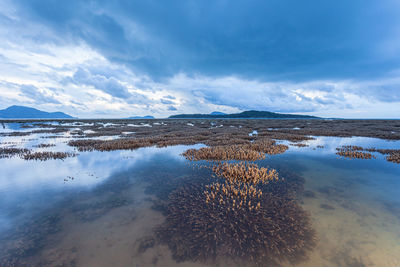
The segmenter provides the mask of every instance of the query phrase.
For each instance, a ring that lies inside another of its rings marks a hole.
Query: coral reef
[[[270,169],[262,167],[260,169],[257,164],[250,163],[246,163],[242,162],[240,163],[227,163],[217,164],[212,167],[213,172],[218,176],[226,179],[230,183],[234,184],[247,183],[255,185],[261,183],[268,183],[269,181],[278,180],[278,172],[274,169]]]
[[[366,151],[373,152],[377,152],[381,154],[386,155],[386,157],[385,157],[387,161],[400,164],[400,149],[384,149],[368,148],[370,149],[365,149]]]
[[[261,138],[263,139],[258,139],[256,140],[252,143],[245,146],[249,149],[265,153],[271,155],[279,154],[283,153],[288,149],[287,145],[280,144],[276,144],[276,141],[268,138]]]
[[[385,139],[400,140],[400,122],[395,120],[359,120],[287,119],[272,120],[256,119],[252,120],[244,119],[218,119],[212,120],[198,119],[194,119],[142,120],[103,120],[38,120],[34,121],[18,120],[11,120],[6,123],[23,123],[23,128],[44,128],[39,131],[35,130],[31,132],[11,132],[0,133],[0,136],[25,135],[29,135],[32,133],[58,133],[75,131],[78,138],[83,137],[89,138],[93,137],[110,136],[125,136],[125,132],[130,137],[145,137],[167,135],[178,136],[185,132],[189,132],[193,135],[198,133],[203,134],[206,140],[212,139],[214,134],[222,138],[224,133],[233,139],[237,133],[240,139],[245,139],[249,132],[258,131],[258,137],[264,137],[272,139],[288,140],[292,142],[297,142],[314,139],[312,136],[333,136],[344,137],[359,136],[380,138]],[[231,141],[225,139],[230,144],[239,144]]]
[[[138,240],[137,239],[138,245],[137,252],[139,253],[143,253],[148,249],[154,247],[155,243],[156,243],[156,239],[152,236],[147,236],[143,237]]]
[[[288,261],[292,263],[305,259],[307,253],[315,244],[315,233],[311,226],[309,215],[298,205],[297,201],[285,194],[276,194],[276,190],[267,190],[271,183],[278,182],[278,173],[275,169],[259,168],[256,164],[240,162],[242,163],[223,163],[212,165],[212,169],[215,174],[216,182],[209,184],[196,183],[183,186],[172,192],[166,204],[166,220],[156,231],[161,242],[168,245],[177,261],[189,260],[207,262],[216,262],[225,257],[229,257],[239,261],[252,262],[258,265],[275,266],[282,261]]]
[[[73,194],[59,202],[56,197],[49,200],[53,205],[37,212],[23,220],[14,220],[12,229],[6,232],[1,232],[0,237],[0,266],[75,266],[75,261],[76,251],[63,252],[58,250],[47,252],[51,255],[42,256],[44,251],[52,248],[52,240],[61,232],[65,230],[63,220],[72,215],[73,220],[78,220],[84,222],[92,221],[104,215],[113,209],[127,205],[132,203],[130,199],[125,197],[124,190],[128,188],[129,175],[121,173],[93,190],[89,195],[86,191]]]
[[[362,147],[354,146],[343,146],[339,148],[336,148],[337,151],[336,154],[343,157],[350,158],[365,159],[369,159],[376,158],[375,156],[370,153],[366,152],[362,152],[363,148]]]
[[[42,144],[35,145],[32,147],[43,148],[47,148],[56,146],[55,144],[47,143],[40,143]]]
[[[230,145],[221,145],[201,148],[199,149],[190,149],[181,154],[189,160],[244,160],[253,161],[258,160],[265,159],[265,154],[273,155],[283,153],[288,149],[288,146],[280,144],[276,144],[276,141],[269,139],[263,138],[265,139],[255,140],[254,142],[250,143]]]
[[[279,265],[280,261],[288,261],[292,263],[305,259],[307,253],[315,244],[315,234],[311,226],[309,215],[295,202],[270,193],[264,193],[260,194],[260,190],[247,194],[249,198],[246,204],[235,203],[233,198],[228,200],[228,195],[235,194],[231,192],[221,194],[222,198],[216,197],[207,201],[203,186],[195,185],[190,187],[184,187],[173,192],[170,196],[166,221],[157,231],[160,241],[168,245],[177,261],[189,260],[206,262],[215,261],[224,257],[230,257],[237,260],[254,262],[258,265],[273,266]],[[254,200],[254,204],[247,204]]]
[[[23,159],[28,160],[38,160],[42,161],[52,159],[62,159],[62,160],[68,157],[73,157],[77,155],[76,153],[62,152],[53,152],[49,151],[43,152],[33,152],[29,151],[29,152],[23,154],[22,157]]]
[[[214,183],[210,185],[205,186],[206,190],[204,192],[207,204],[210,203],[213,205],[217,204],[222,205],[226,205],[228,210],[233,209],[231,210],[249,209],[250,211],[254,209],[257,210],[260,208],[260,203],[259,201],[262,196],[262,191],[253,185],[241,182],[234,184],[228,182],[226,183]]]
[[[13,148],[0,148],[0,158],[8,158],[12,157],[17,156],[25,160],[38,160],[42,161],[52,159],[64,159],[68,157],[73,157],[78,155],[76,153],[66,152],[54,152],[50,151],[40,152],[33,152],[32,150],[24,148],[17,148],[11,147]]]
[[[0,158],[9,158],[15,156],[20,156],[24,155],[24,154],[29,152],[29,150],[25,148],[18,148],[10,147],[6,147],[4,148],[0,148]]]
[[[253,161],[263,159],[265,159],[265,154],[257,151],[251,150],[245,148],[241,145],[229,145],[225,146],[204,147],[199,149],[189,149],[182,154],[186,159],[194,161],[201,160],[244,160]]]
[[[400,164],[400,150],[394,150],[396,151],[392,151],[387,157],[386,155],[386,160],[391,162]]]
[[[293,146],[302,147],[307,147],[310,145],[303,143],[292,143],[289,145]]]
[[[11,137],[27,136],[28,136],[32,133],[28,132],[20,132],[16,131],[14,132],[10,132],[0,133],[0,136]]]
[[[60,231],[60,217],[57,213],[37,218],[32,218],[32,220],[24,225],[20,225],[15,232],[10,232],[8,233],[0,239],[0,266],[31,266],[26,260],[26,258],[38,252],[46,245],[47,237],[49,235]]]
[[[10,123],[21,123],[24,128],[33,130],[0,133],[0,136],[28,136],[32,134],[44,134],[39,138],[74,138],[68,144],[74,147],[79,151],[96,151],[129,150],[152,146],[163,147],[177,145],[190,145],[202,143],[209,147],[198,151],[188,151],[187,156],[192,160],[249,160],[253,161],[265,158],[264,153],[272,155],[286,152],[288,146],[281,144],[276,144],[276,140],[286,140],[291,141],[293,146],[303,147],[308,145],[300,142],[315,139],[313,136],[337,136],[341,137],[360,136],[396,140],[400,140],[399,121],[359,120],[262,120],[228,119],[230,120],[219,119],[212,120],[198,119],[194,120],[178,119],[162,120],[81,120],[67,121],[63,120],[49,121],[41,120],[33,121],[15,120]],[[369,158],[368,150],[361,151],[358,147],[339,149],[338,155],[350,158]],[[386,153],[386,159],[392,162],[398,163],[398,152]],[[97,138],[115,136],[110,140],[102,140]],[[254,131],[258,131],[256,135],[248,135]],[[46,135],[53,133],[60,135]],[[375,157],[371,153],[371,158]]]
[[[358,158],[367,159],[376,158],[375,156],[370,153],[379,153],[386,156],[384,157],[387,161],[399,164],[400,162],[400,149],[385,149],[369,148],[365,148],[358,146],[343,146],[335,150],[339,151],[335,154],[346,157],[351,158]]]

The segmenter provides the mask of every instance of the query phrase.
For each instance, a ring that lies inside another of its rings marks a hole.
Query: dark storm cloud
[[[126,64],[136,71],[141,71],[155,78],[169,77],[182,71],[189,74],[216,75],[234,75],[244,78],[294,81],[324,79],[368,79],[381,77],[400,67],[400,41],[397,33],[400,26],[399,6],[398,1],[390,0],[373,1],[369,0],[352,0],[322,1],[318,0],[298,1],[293,0],[245,1],[206,0],[200,1],[73,1],[41,0],[43,1],[19,1],[19,7],[25,17],[48,25],[55,31],[64,36],[66,41],[75,42],[84,41],[112,61]]]
[[[290,0],[220,0],[152,1],[123,0],[109,1],[5,0],[0,6],[0,48],[0,105],[30,102],[40,104],[61,102],[61,106],[68,109],[71,105],[87,117],[106,107],[114,116],[128,111],[143,114],[153,111],[163,116],[179,111],[185,113],[206,113],[216,110],[231,112],[253,109],[286,112],[308,112],[314,115],[341,116],[382,116],[398,117],[400,97],[400,18],[400,2],[396,0],[343,0],[331,1],[309,0],[304,1]],[[87,106],[81,109],[77,102]],[[378,115],[374,109],[381,110]]]

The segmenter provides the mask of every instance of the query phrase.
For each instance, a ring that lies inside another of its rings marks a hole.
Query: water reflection
[[[213,180],[210,170],[194,168],[180,155],[188,146],[176,146],[161,149],[153,148],[142,148],[134,151],[84,152],[77,157],[62,161],[52,160],[42,162],[24,161],[18,158],[0,159],[0,255],[3,265],[55,266],[59,265],[72,266],[199,266],[207,263],[190,261],[176,262],[171,248],[158,240],[155,231],[166,219],[169,197],[184,185],[188,186],[196,182],[207,183]],[[305,262],[296,263],[296,266],[400,266],[400,198],[400,167],[379,157],[375,160],[350,160],[337,157],[334,153],[336,147],[349,144],[367,147],[400,148],[400,143],[367,138],[343,138],[319,137],[315,140],[307,141],[309,147],[291,147],[286,153],[269,157],[258,164],[278,169],[282,177],[286,177],[287,186],[275,185],[269,187],[283,195],[282,189],[300,193],[296,196],[302,203],[302,208],[311,213],[311,220],[317,236],[317,244]],[[225,257],[218,262],[222,266],[239,266],[244,264]],[[56,144],[53,150],[68,148],[61,138],[49,141]],[[178,228],[168,238],[182,237]],[[6,137],[18,142],[25,142],[19,137]],[[284,261],[275,263],[288,267],[292,264]],[[290,173],[295,173],[298,180],[290,180]],[[39,142],[30,140],[29,147]],[[32,138],[40,139],[41,134]]]
[[[313,149],[317,149],[320,150],[320,153],[327,154],[335,154],[337,146],[338,147],[351,145],[356,146],[360,146],[366,148],[373,148],[373,147],[385,149],[400,149],[400,142],[398,141],[385,140],[381,139],[365,137],[332,137],[318,136],[313,140],[309,140],[302,142],[310,146],[308,147],[302,147],[290,146],[292,152],[301,151],[301,153],[314,154]],[[282,141],[282,143],[289,144],[291,143],[287,141]],[[310,147],[312,149],[306,149]],[[323,147],[323,149],[320,148]]]
[[[2,228],[9,230],[2,232],[3,257],[7,257],[7,264],[15,263],[20,264],[29,257],[36,256],[37,252],[48,245],[48,236],[56,234],[63,230],[65,221],[74,220],[81,222],[90,222],[99,218],[108,212],[118,207],[130,205],[137,201],[141,202],[143,197],[130,193],[135,192],[135,185],[143,183],[142,173],[149,173],[156,168],[168,165],[173,166],[174,174],[178,173],[177,169],[186,170],[187,166],[182,158],[177,156],[187,148],[183,146],[178,146],[171,149],[157,149],[153,148],[128,152],[102,153],[94,153],[90,155],[82,155],[76,158],[61,163],[56,161],[40,162],[31,162],[25,170],[16,172],[21,164],[27,163],[17,159],[13,160],[14,165],[10,165],[6,170],[14,175],[7,179],[3,176],[1,207],[1,214],[5,215],[3,221]],[[75,175],[75,178],[67,181],[60,179],[67,175]],[[96,173],[102,174],[102,179],[94,177],[85,173]],[[18,239],[22,241],[14,249],[13,245]],[[35,177],[47,176],[41,180]],[[38,171],[39,167],[43,171]]]

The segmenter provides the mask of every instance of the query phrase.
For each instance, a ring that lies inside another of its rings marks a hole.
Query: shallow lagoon
[[[27,161],[18,158],[0,159],[0,233],[1,247],[0,258],[14,259],[18,264],[45,266],[202,266],[199,262],[176,262],[167,246],[156,243],[154,229],[166,219],[157,207],[156,202],[182,183],[211,175],[209,171],[198,168],[179,155],[189,148],[198,146],[176,146],[165,148],[142,148],[132,151],[94,152],[82,152],[76,157],[63,160]],[[290,146],[289,150],[282,155],[268,156],[266,160],[256,162],[261,166],[268,166],[283,171],[292,171],[304,178],[304,192],[301,198],[301,206],[311,214],[311,220],[317,236],[317,246],[310,252],[308,261],[299,262],[296,266],[400,266],[400,165],[385,161],[382,155],[376,154],[377,160],[364,160],[339,158],[335,153],[335,148],[346,144],[385,148],[400,148],[400,142],[368,138],[317,137],[317,139],[308,141],[309,147]],[[72,151],[65,143],[69,138],[45,139],[46,134],[37,134],[29,136],[2,137],[0,142],[5,143],[13,142],[19,146],[31,147],[41,142],[57,144],[41,150]],[[227,259],[217,263],[221,266],[243,265]],[[283,261],[282,266],[291,265]]]

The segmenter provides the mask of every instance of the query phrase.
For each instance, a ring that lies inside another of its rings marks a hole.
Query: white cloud
[[[21,85],[20,88],[21,93],[34,103],[43,104],[61,104],[53,95],[48,92],[43,92],[39,90],[39,89],[32,85]]]

